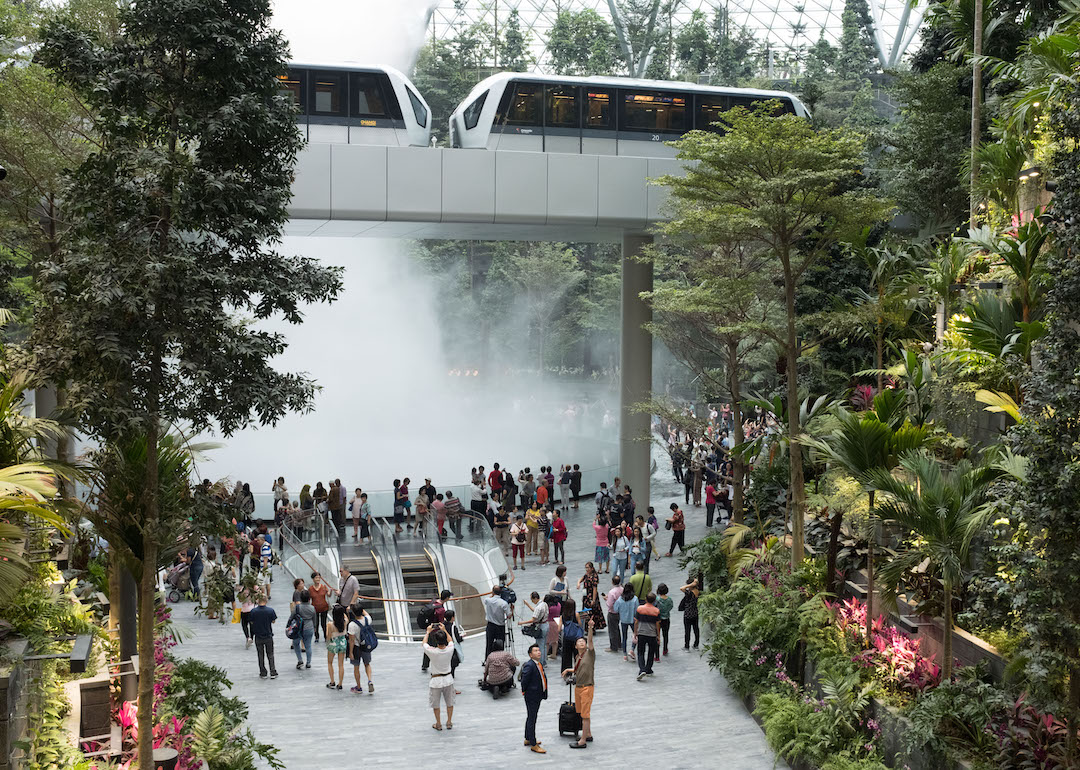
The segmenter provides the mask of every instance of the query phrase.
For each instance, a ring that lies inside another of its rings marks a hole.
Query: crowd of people
[[[525,745],[535,752],[546,753],[536,734],[536,714],[548,691],[548,660],[557,660],[557,676],[576,685],[574,709],[580,721],[572,748],[583,749],[593,740],[590,726],[596,648],[594,633],[607,630],[607,650],[637,665],[638,681],[654,676],[654,664],[668,654],[673,613],[682,612],[685,650],[700,646],[697,606],[703,580],[697,575],[673,591],[664,582],[654,586],[650,571],[655,562],[685,549],[685,515],[675,502],[661,522],[652,506],[639,506],[630,485],[617,477],[588,498],[582,498],[580,466],[573,464],[520,469],[516,474],[494,463],[490,472],[480,465],[471,470],[470,516],[463,516],[462,502],[450,492],[438,493],[429,479],[412,494],[408,477],[394,481],[393,519],[397,533],[462,537],[462,518],[472,526],[488,526],[514,571],[551,565],[555,568],[545,591],[534,591],[521,600],[522,618],[516,614],[517,595],[503,580],[482,598],[486,623],[483,673],[477,684],[497,698],[516,688],[516,674],[526,706]],[[333,526],[347,527],[343,512],[351,512],[354,541],[370,539],[373,514],[365,493],[357,488],[350,501],[340,480],[305,486],[293,501],[282,476],[273,482],[275,528],[253,519],[254,499],[248,484],[237,484],[228,501],[239,513],[234,534],[202,549],[190,548],[181,557],[195,598],[201,598],[200,579],[204,574],[229,585],[224,597],[242,631],[246,648],[255,647],[260,678],[278,678],[274,639],[278,613],[270,606],[276,537],[281,548],[285,528],[304,527],[304,518],[324,514]],[[311,669],[317,644],[324,641],[329,689],[344,690],[351,665],[350,693],[374,695],[373,655],[379,641],[357,578],[344,566],[333,585],[317,572],[294,580],[285,630],[299,670]],[[422,670],[430,675],[428,694],[436,731],[453,729],[455,697],[460,694],[455,676],[463,657],[464,630],[457,620],[451,592],[444,591],[423,607],[417,621],[424,631]],[[564,546],[571,534],[566,515],[584,500],[591,502],[593,555],[578,575],[569,575]],[[523,666],[510,643],[516,632],[532,640]],[[666,553],[659,543],[661,525],[672,534]],[[723,461],[704,463],[719,477]],[[609,575],[609,586],[601,586],[602,575]],[[720,480],[708,477],[709,487]]]

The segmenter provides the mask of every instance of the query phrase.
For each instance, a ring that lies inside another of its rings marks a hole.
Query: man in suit
[[[546,750],[541,747],[541,743],[536,740],[535,726],[541,702],[548,698],[546,673],[540,660],[541,656],[541,649],[537,644],[532,644],[528,651],[530,660],[525,663],[522,670],[521,689],[526,704],[527,712],[525,728],[525,746],[529,746],[534,753],[546,754]]]

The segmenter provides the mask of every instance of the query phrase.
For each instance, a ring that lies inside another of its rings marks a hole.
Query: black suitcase
[[[582,719],[575,709],[573,701],[573,684],[570,684],[570,700],[561,704],[559,712],[559,720],[558,727],[560,736],[567,735],[577,735],[582,730]]]

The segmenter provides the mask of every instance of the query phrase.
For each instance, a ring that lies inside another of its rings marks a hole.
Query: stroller
[[[180,601],[183,595],[191,590],[190,565],[185,563],[181,563],[169,569],[165,579],[166,587],[166,597],[167,601],[175,603]]]

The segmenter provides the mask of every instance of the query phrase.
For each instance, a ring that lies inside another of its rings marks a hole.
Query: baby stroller
[[[170,568],[165,579],[167,587],[166,592],[166,597],[167,601],[175,603],[180,601],[183,595],[191,590],[190,567],[187,563],[182,563]]]

